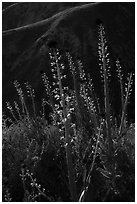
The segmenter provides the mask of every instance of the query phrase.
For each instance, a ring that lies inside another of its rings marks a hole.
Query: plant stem
[[[72,148],[70,143],[69,132],[69,119],[67,115],[67,111],[65,107],[65,100],[63,91],[62,86],[61,78],[60,69],[58,62],[58,60],[56,56],[56,53],[54,53],[55,59],[56,60],[57,72],[59,84],[60,93],[61,99],[63,106],[64,122],[65,130],[66,146],[66,155],[68,170],[69,184],[71,197],[73,202],[76,202],[77,200],[77,195],[75,179],[75,174],[73,166],[72,157],[71,152],[72,154]]]
[[[119,132],[119,135],[121,135],[123,130],[123,127],[125,119],[126,110],[128,102],[129,94],[131,86],[132,80],[132,74],[131,72],[129,79],[127,90],[125,100],[123,107],[121,121]]]
[[[113,145],[111,135],[111,131],[110,116],[110,111],[109,96],[108,80],[107,67],[106,61],[105,48],[105,44],[102,36],[104,35],[101,35],[101,39],[102,51],[103,69],[104,83],[104,87],[105,107],[106,120],[107,132],[108,142],[108,146],[110,158],[111,158],[112,154]]]
[[[120,78],[120,82],[121,96],[121,101],[122,111],[121,116],[123,114],[124,110],[124,96],[123,87],[122,78]],[[126,127],[126,117],[124,117],[123,125],[125,129]]]
[[[83,90],[85,98],[86,104],[90,114],[91,120],[93,122],[95,131],[95,135],[97,133],[97,129],[98,125],[95,111],[94,112],[94,107],[91,111],[91,107],[90,107],[88,99],[86,93],[85,87],[83,85]]]
[[[94,165],[97,153],[99,141],[101,133],[102,126],[102,122],[100,125],[100,127],[98,133],[96,133],[97,135],[97,139],[95,148],[95,152],[93,158],[93,160],[89,169],[89,173],[88,173],[84,187],[84,189],[81,194],[79,200],[79,202],[84,201],[84,199],[88,190],[89,184],[90,184],[91,174],[93,170]]]

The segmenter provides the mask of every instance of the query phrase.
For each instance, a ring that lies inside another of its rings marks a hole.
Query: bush
[[[7,101],[7,107],[10,111],[11,117],[3,116],[3,201],[25,201],[29,202],[40,201],[91,201],[95,202],[106,201],[131,201],[133,202],[135,198],[134,159],[134,143],[135,129],[134,124],[128,124],[126,112],[133,80],[132,72],[127,78],[127,85],[124,86],[122,71],[119,60],[116,61],[116,68],[120,86],[121,96],[121,114],[120,123],[118,116],[114,118],[110,101],[110,89],[109,85],[111,74],[109,62],[109,54],[107,48],[107,43],[104,26],[100,23],[99,28],[99,42],[98,46],[99,58],[99,64],[101,68],[101,76],[103,85],[104,99],[104,104],[99,104],[90,75],[86,73],[80,60],[78,59],[74,62],[72,57],[69,52],[66,52],[66,57],[72,81],[73,88],[66,87],[66,79],[67,75],[63,60],[63,56],[60,52],[54,45],[56,43],[50,43],[50,50],[49,54],[51,62],[53,81],[50,83],[45,73],[41,74],[47,96],[47,98],[42,99],[41,111],[38,113],[35,106],[35,94],[33,89],[29,83],[26,83],[26,89],[32,103],[33,112],[30,113],[26,104],[23,91],[18,81],[13,82],[19,96],[20,105],[14,101],[14,107]],[[49,116],[50,122],[46,120],[46,108],[48,105],[52,111]]]

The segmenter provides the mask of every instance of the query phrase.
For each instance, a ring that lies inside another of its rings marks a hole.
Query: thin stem
[[[35,97],[31,96],[32,104],[33,106],[34,118],[36,118],[36,110],[34,98]]]
[[[119,80],[120,85],[121,99],[121,117],[124,109],[124,97],[123,84],[123,80],[122,71],[119,60],[116,61],[117,72]],[[126,122],[125,120],[123,125],[125,126],[126,129]]]
[[[63,91],[62,86],[60,70],[57,57],[56,58],[56,53],[54,53],[55,61],[56,59],[57,72],[59,84],[60,93],[61,99],[63,106],[64,122],[65,130],[66,146],[66,154],[68,170],[69,181],[71,197],[72,197],[72,201],[76,202],[77,200],[77,195],[75,179],[75,175],[73,166],[72,157],[72,148],[70,143],[69,134],[69,128],[70,124],[69,119],[67,115],[67,111],[65,107],[65,100]]]
[[[89,104],[89,101],[86,94],[85,86],[83,86],[83,90],[86,103],[87,106],[89,111],[92,122],[94,123],[95,133],[97,133],[97,129],[98,125],[96,115],[94,108],[93,107],[91,111],[91,108]]]
[[[110,111],[109,96],[108,80],[107,67],[106,59],[105,50],[105,45],[103,37],[103,33],[101,36],[102,53],[103,68],[104,84],[104,89],[105,105],[106,121],[107,130],[107,134],[109,146],[108,145],[109,150],[109,154],[111,158],[113,145],[112,143],[111,132],[110,115]]]
[[[99,131],[97,135],[97,139],[96,143],[95,152],[93,158],[93,160],[90,167],[89,173],[88,173],[84,187],[84,189],[81,194],[79,199],[79,203],[80,202],[84,201],[85,196],[88,190],[89,184],[90,184],[91,174],[92,173],[95,162],[97,152],[98,148],[99,140],[101,134],[102,124],[101,122],[100,126]]]
[[[129,95],[132,81],[132,73],[131,73],[129,78],[127,90],[125,100],[123,107],[122,115],[121,120],[120,128],[119,131],[119,135],[121,135],[122,134],[123,128],[125,117],[127,107]]]
[[[121,116],[124,111],[124,97],[123,86],[122,79],[121,77],[120,82],[121,96],[121,101],[122,111]],[[126,117],[124,117],[123,125],[125,129],[126,127]]]

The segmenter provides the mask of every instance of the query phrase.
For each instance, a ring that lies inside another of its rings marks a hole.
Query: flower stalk
[[[60,95],[62,103],[63,109],[63,114],[64,122],[65,132],[66,146],[65,144],[66,150],[66,155],[68,170],[69,184],[71,197],[73,202],[76,202],[77,200],[76,184],[75,181],[75,175],[72,159],[72,154],[71,156],[72,151],[72,147],[71,147],[69,131],[70,126],[70,122],[69,113],[68,115],[67,110],[65,106],[65,99],[63,90],[62,86],[61,77],[60,69],[57,56],[56,53],[57,52],[54,52],[54,56],[56,64],[57,71],[57,75],[59,84]]]
[[[131,89],[132,81],[133,73],[131,73],[128,79],[128,84],[126,89],[126,93],[125,100],[123,105],[122,114],[120,126],[119,131],[119,135],[121,135],[123,131],[123,129],[125,118],[127,106],[130,93]]]
[[[110,114],[110,110],[109,95],[108,78],[110,76],[108,62],[109,64],[109,60],[108,57],[109,53],[107,51],[107,46],[106,44],[107,42],[105,38],[105,33],[103,25],[101,24],[99,28],[99,55],[101,62],[101,68],[104,86],[104,97],[105,109],[106,125],[108,141],[108,148],[110,159],[112,155],[113,145],[111,135],[111,131]]]

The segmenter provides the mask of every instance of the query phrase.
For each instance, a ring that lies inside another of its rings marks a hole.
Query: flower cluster
[[[24,115],[26,113],[28,117],[29,115],[29,114],[25,101],[24,94],[21,87],[20,86],[19,82],[16,80],[13,82],[17,92],[18,93],[22,108],[22,111]]]
[[[94,89],[92,80],[89,74],[88,75],[87,77],[86,75],[83,68],[82,62],[79,59],[78,62],[79,76],[82,82],[80,85],[80,94],[83,98],[85,102],[86,106],[88,109],[90,113],[91,118],[92,116],[91,117],[92,113],[95,115],[96,115],[96,108],[94,102]]]
[[[58,49],[56,50],[53,51],[55,52],[49,53],[51,62],[51,64],[52,70],[51,68],[53,79],[53,91],[55,104],[54,109],[55,107],[54,112],[52,115],[54,123],[55,124],[60,125],[61,128],[62,122],[64,123],[67,119],[69,117],[70,113],[73,109],[73,107],[71,107],[72,103],[72,95],[74,94],[70,94],[69,90],[67,86],[64,86],[63,81],[67,77],[65,73],[65,67],[62,61],[62,57],[60,54]],[[67,112],[66,114],[64,113]]]
[[[40,187],[42,186],[41,185],[37,183],[36,177],[34,180],[33,175],[34,177],[33,173],[29,173],[31,172],[27,169],[26,171],[23,167],[21,170],[21,174],[20,175],[22,180],[25,193],[25,201],[31,202],[35,202],[38,197],[40,196],[44,196],[47,200],[51,202],[52,200],[53,202],[52,198],[51,198],[45,194],[45,189]],[[29,177],[31,188],[32,186],[32,191],[31,193],[27,191],[29,190],[26,189],[26,182]]]
[[[49,83],[48,77],[47,77],[46,73],[43,73],[42,76],[42,78],[46,92],[48,97],[51,95],[51,87]]]
[[[119,59],[117,59],[116,61],[116,65],[117,71],[116,69],[118,78],[121,82],[123,79],[122,68],[121,67]]]
[[[28,96],[29,97],[31,98],[32,102],[33,109],[34,117],[36,117],[36,111],[34,98],[35,98],[34,90],[28,82],[25,83],[25,84]]]
[[[16,80],[13,82],[17,92],[19,96],[22,101],[24,100],[24,95],[21,87],[20,86],[19,82]]]
[[[25,84],[28,96],[32,98],[35,98],[35,95],[34,90],[28,82],[25,83]]]
[[[99,64],[101,68],[100,70],[101,74],[101,78],[102,78],[104,82],[104,78],[105,76],[108,80],[111,75],[110,72],[110,67],[109,62],[110,62],[108,49],[106,37],[104,36],[106,36],[104,27],[101,23],[99,26],[98,33],[99,37],[98,48],[99,60]]]

